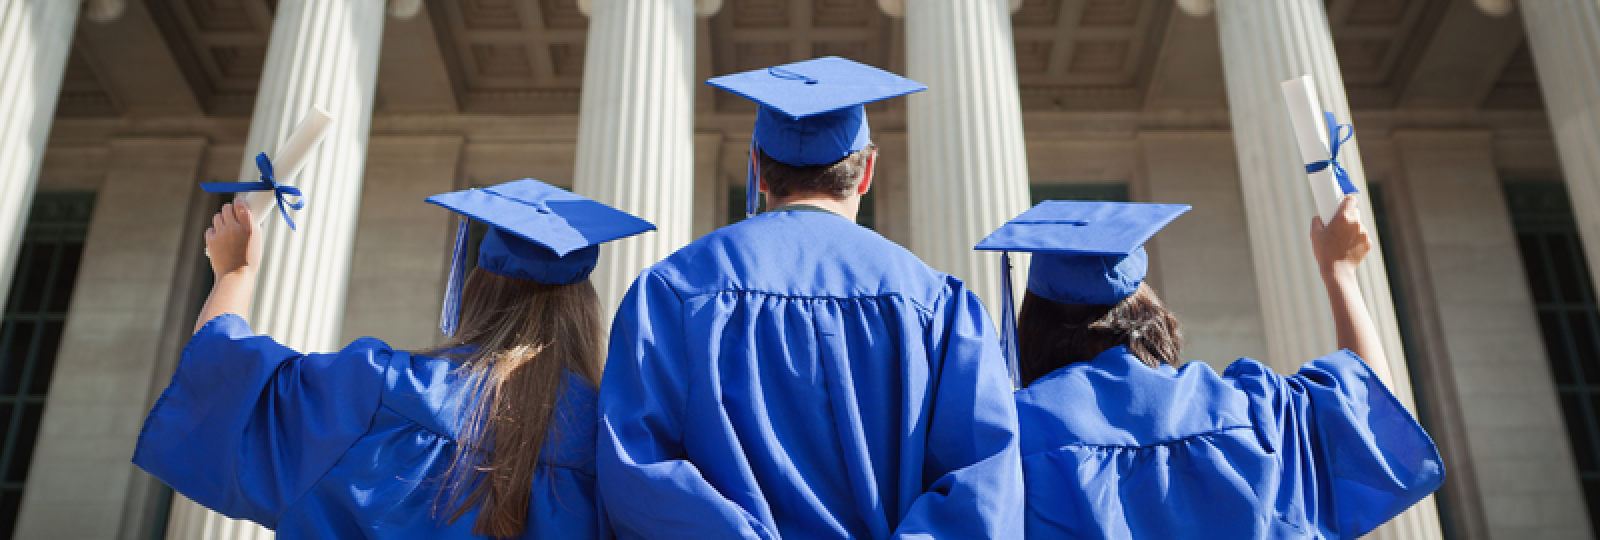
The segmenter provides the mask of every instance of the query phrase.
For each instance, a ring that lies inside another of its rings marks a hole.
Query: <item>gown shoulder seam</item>
[[[1164,446],[1172,446],[1203,438],[1211,438],[1226,432],[1243,429],[1254,429],[1249,425],[1242,424],[1226,426],[1177,438],[1145,444],[1106,444],[1072,443],[1059,445],[1035,454],[1039,454],[1068,449],[1082,448],[1097,449],[1140,449]]]

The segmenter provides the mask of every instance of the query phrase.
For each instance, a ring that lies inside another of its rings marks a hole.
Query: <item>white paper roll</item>
[[[1330,154],[1327,128],[1311,75],[1302,76],[1282,82],[1286,106],[1299,147],[1302,160],[1307,164],[1329,159]],[[1325,225],[1336,212],[1343,194],[1331,166],[1320,171],[1308,174],[1308,181],[1319,214]]]
[[[280,146],[277,152],[269,153],[273,166],[276,182],[280,185],[293,185],[293,181],[303,168],[315,149],[321,142],[328,132],[332,122],[331,115],[319,107],[313,106],[299,123],[291,134]],[[246,201],[253,216],[257,219],[258,225],[264,225],[266,220],[278,214],[275,194],[269,191],[260,191],[247,193]]]

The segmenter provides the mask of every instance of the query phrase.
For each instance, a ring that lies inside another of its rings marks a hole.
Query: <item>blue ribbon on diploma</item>
[[[261,173],[261,181],[255,182],[223,182],[199,183],[203,190],[209,193],[235,193],[261,191],[274,191],[278,209],[291,230],[296,230],[295,225],[284,207],[300,210],[305,206],[304,196],[298,188],[280,185],[276,182],[272,164],[266,153],[260,153],[256,159],[257,168]],[[285,198],[286,194],[297,197],[296,203],[288,203]]]
[[[1324,111],[1325,122],[1328,127],[1330,144],[1330,159],[1310,163],[1305,166],[1308,175],[1331,167],[1334,175],[1341,189],[1342,193],[1346,195],[1358,193],[1347,172],[1337,160],[1339,152],[1343,144],[1353,136],[1353,126],[1349,124],[1337,124],[1334,113]]]

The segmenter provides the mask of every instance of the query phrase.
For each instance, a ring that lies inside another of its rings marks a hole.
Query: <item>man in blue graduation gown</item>
[[[839,58],[824,58],[712,79],[709,83],[759,102],[752,165],[773,209],[707,235],[640,274],[616,314],[600,396],[601,422],[597,456],[598,489],[614,530],[621,538],[992,538],[1022,535],[1022,488],[1012,390],[988,316],[976,296],[958,279],[929,268],[910,252],[853,222],[859,200],[869,187],[875,161],[862,104],[922,90],[924,86],[883,71]]]

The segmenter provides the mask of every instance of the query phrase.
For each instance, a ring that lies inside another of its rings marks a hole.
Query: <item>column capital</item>
[[[395,18],[403,20],[408,20],[414,18],[420,11],[423,6],[423,0],[389,0],[388,5],[388,15]]]
[[[718,14],[725,0],[694,0],[696,15],[700,17],[709,17]],[[591,8],[593,0],[577,0],[577,8],[586,16],[591,16]]]
[[[1182,11],[1191,16],[1198,17],[1203,17],[1211,14],[1215,8],[1215,0],[1177,0],[1177,5]]]
[[[1475,6],[1482,12],[1487,15],[1494,17],[1502,17],[1508,15],[1515,7],[1515,0],[1474,0]]]
[[[126,0],[85,0],[82,12],[84,18],[92,22],[103,24],[108,24],[116,21],[122,16],[126,9]]]
[[[906,0],[877,0],[877,4],[881,11],[892,17],[900,18],[904,17]],[[1023,0],[1008,0],[1010,10],[1013,14],[1017,12],[1023,3]]]

